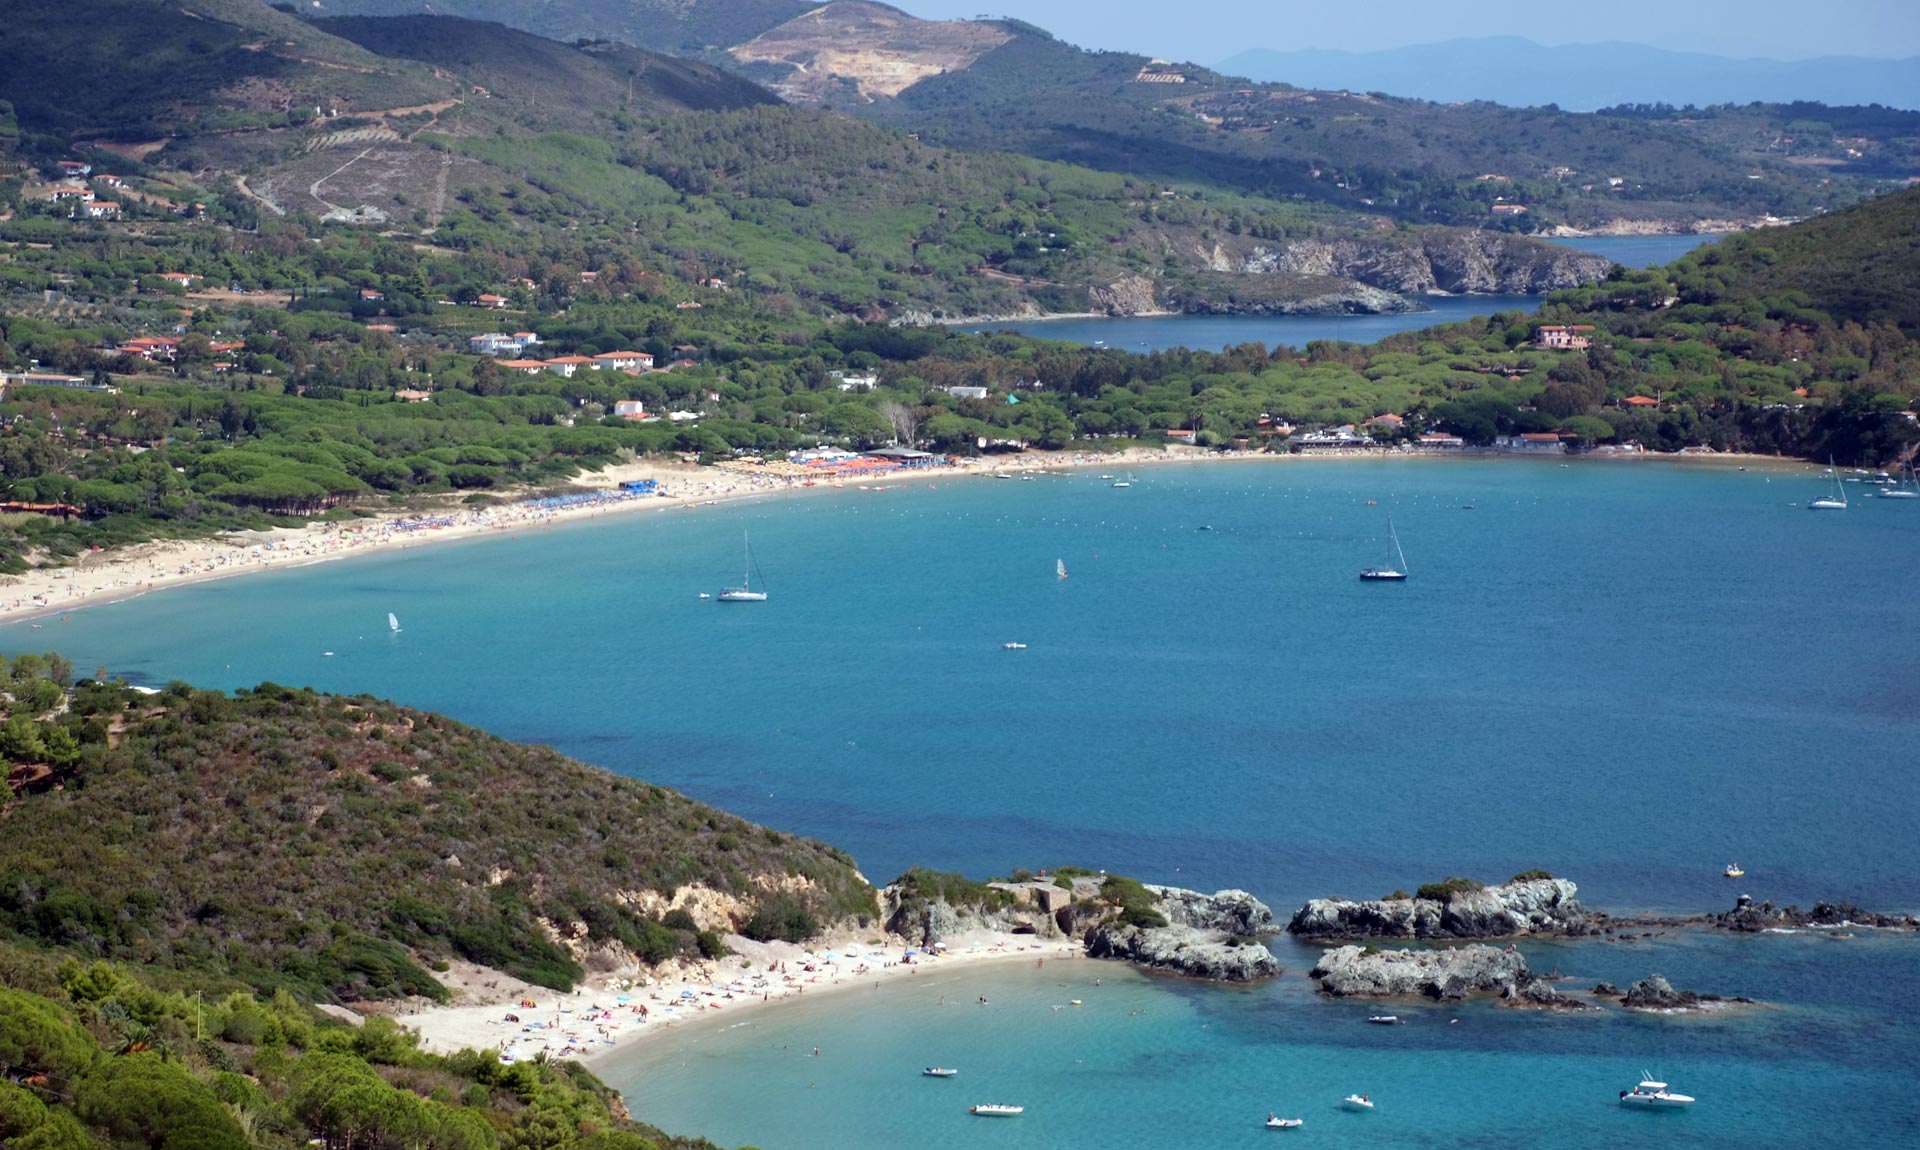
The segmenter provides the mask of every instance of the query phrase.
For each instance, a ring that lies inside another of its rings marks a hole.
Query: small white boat
[[[1001,1104],[977,1104],[969,1107],[969,1113],[980,1116],[1018,1116],[1024,1112],[1024,1106]]]
[[[401,630],[397,617],[394,613],[389,612],[387,616],[391,633],[398,634]]]
[[[1396,1025],[1400,1024],[1400,1020],[1394,1015],[1375,1015],[1368,1018],[1369,1023],[1381,1025]]]
[[[1269,1129],[1293,1129],[1301,1127],[1305,1121],[1300,1118],[1281,1118],[1269,1113],[1264,1126]]]
[[[922,1069],[923,1076],[938,1078],[950,1078],[957,1075],[957,1069],[935,1066]]]
[[[1108,474],[1103,474],[1098,477],[1103,481],[1111,481],[1115,479],[1115,476]]]
[[[1011,651],[1023,650],[1027,649],[1027,644],[1015,641],[1003,642],[1003,649]]]
[[[1068,573],[1064,562],[1064,558],[1057,558],[1056,563],[1056,578],[1063,580],[1068,578]]]
[[[710,599],[712,596],[708,593],[699,593],[698,598],[703,600]]]
[[[1620,1091],[1619,1100],[1621,1105],[1654,1109],[1674,1109],[1688,1107],[1696,1101],[1693,1097],[1671,1092],[1667,1083],[1652,1080],[1650,1075],[1643,1071],[1643,1079],[1631,1090]]]
[[[1736,861],[1729,864],[1723,871],[1724,877],[1731,878],[1736,878],[1743,877],[1745,872]]]
[[[1352,1094],[1341,1100],[1344,1108],[1353,1111],[1370,1111],[1374,1109],[1374,1105],[1366,1095]]]
[[[1129,488],[1131,485],[1131,474],[1129,471],[1123,479],[1116,480],[1112,483],[1112,487],[1117,488]]]

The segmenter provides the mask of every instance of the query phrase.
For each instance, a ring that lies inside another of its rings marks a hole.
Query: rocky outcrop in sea
[[[1322,993],[1337,997],[1419,997],[1440,1000],[1458,1000],[1480,993],[1497,993],[1533,979],[1524,958],[1516,951],[1481,944],[1446,949],[1383,951],[1351,945],[1328,950],[1310,972]]]
[[[1454,892],[1444,899],[1424,898],[1383,899],[1360,902],[1332,899],[1313,899],[1296,912],[1286,928],[1290,934],[1317,939],[1407,938],[1412,939],[1492,939],[1525,936],[1586,934],[1594,932],[1593,918],[1577,903],[1577,885],[1568,880],[1547,878],[1510,882],[1504,885]]]
[[[1136,904],[1142,890],[1148,898],[1129,913],[1106,889],[1102,877],[971,884],[952,876],[922,876],[910,882],[911,874],[880,891],[886,930],[915,944],[932,945],[975,930],[1084,940],[1089,957],[1122,959],[1148,969],[1219,981],[1249,981],[1279,975],[1281,965],[1259,940],[1277,929],[1271,909],[1243,890],[1224,890],[1210,894],[1173,887],[1131,884]]]
[[[1770,901],[1755,903],[1749,896],[1741,895],[1731,910],[1712,916],[1711,925],[1737,932],[1755,932],[1784,929],[1839,929],[1849,927],[1920,930],[1920,920],[1910,916],[1885,915],[1862,908],[1848,901],[1820,902],[1805,910],[1796,905],[1777,907]]]
[[[1754,999],[1743,997],[1727,997],[1674,988],[1662,975],[1654,974],[1633,984],[1619,999],[1623,1006],[1631,1010],[1662,1012],[1695,1012],[1733,1004],[1754,1004]],[[1602,984],[1595,987],[1595,993],[1617,989]]]

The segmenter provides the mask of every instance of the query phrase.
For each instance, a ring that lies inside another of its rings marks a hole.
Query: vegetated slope
[[[613,39],[662,52],[697,52],[710,47],[723,47],[744,41],[813,7],[802,0],[544,0],[536,5],[520,0],[325,0],[325,12],[349,16],[395,16],[427,13],[496,22],[555,39]]]
[[[1670,267],[1685,302],[1712,303],[1787,295],[1842,322],[1892,322],[1911,335],[1920,335],[1920,187],[1865,202],[1846,210],[1783,229],[1765,229],[1732,237],[1690,254]]]
[[[835,106],[922,132],[925,138],[959,148],[1009,150],[1154,178],[1196,180],[1268,196],[1295,196],[1417,220],[1532,230],[1558,221],[1584,225],[1620,218],[1689,221],[1716,217],[1801,214],[1857,198],[1863,188],[1851,179],[1822,184],[1822,175],[1776,157],[1732,147],[1669,123],[1477,104],[1446,106],[1380,95],[1302,91],[1282,85],[1254,85],[1235,77],[1131,54],[1085,52],[1018,21],[1000,21],[1015,36],[967,66],[924,78],[890,98],[812,81],[806,91]],[[1492,214],[1495,199],[1528,205],[1525,215]],[[835,49],[844,57],[863,46],[849,34]]]
[[[114,685],[82,684],[62,716],[44,664],[14,661],[7,752],[17,786],[0,839],[0,929],[78,953],[223,974],[260,986],[345,997],[443,993],[415,961],[462,957],[551,986],[567,987],[587,960],[663,959],[681,951],[716,950],[715,930],[739,929],[757,937],[806,937],[826,921],[873,914],[875,898],[844,853],[753,825],[666,790],[371,698],[342,698],[268,685],[230,697],[176,685],[151,698]],[[661,919],[675,890],[707,888],[702,919]]]
[[[27,131],[82,137],[139,138],[191,127],[214,129],[281,124],[312,116],[313,107],[351,112],[425,104],[452,95],[452,86],[415,64],[385,60],[254,0],[83,0],[55,5],[29,0],[0,0],[0,99],[12,100]]]
[[[607,42],[565,44],[498,24],[443,16],[384,17],[349,17],[316,21],[314,26],[384,57],[419,61],[451,73],[484,91],[469,91],[470,100],[514,119],[529,126],[572,127],[584,112],[615,110],[639,116],[686,110],[715,110],[778,102],[774,96],[757,85],[712,66]]]

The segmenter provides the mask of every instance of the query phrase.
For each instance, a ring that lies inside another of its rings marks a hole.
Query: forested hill
[[[1790,228],[1757,230],[1696,251],[1673,265],[1685,299],[1706,303],[1788,296],[1841,322],[1897,324],[1911,336],[1920,336],[1920,187],[1882,197]]]
[[[132,962],[326,999],[446,994],[424,967],[459,957],[559,989],[572,985],[586,959],[661,961],[677,954],[717,954],[720,932],[795,939],[875,911],[874,895],[844,854],[817,843],[753,825],[674,793],[390,703],[265,685],[229,696],[176,684],[154,696],[87,680],[65,695],[72,669],[57,657],[18,656],[0,674],[1,732],[11,791],[0,791],[0,936],[81,956]],[[669,909],[676,890],[699,888],[690,911]]]

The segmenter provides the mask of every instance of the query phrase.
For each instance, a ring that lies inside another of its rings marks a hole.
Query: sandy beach
[[[1094,468],[1114,470],[1172,462],[1266,462],[1324,460],[1487,458],[1486,454],[1324,450],[1306,454],[1229,452],[1177,445],[1154,449],[1134,447],[1116,453],[1031,451],[1016,455],[960,460],[933,470],[904,469],[850,478],[811,477],[744,462],[705,467],[650,461],[619,465],[575,479],[568,494],[475,507],[457,504],[267,531],[234,532],[200,539],[159,541],[85,555],[69,566],[38,568],[18,576],[0,576],[0,625],[46,618],[92,603],[119,601],[194,583],[502,533],[512,534],[616,514],[691,509],[733,501],[806,491],[910,488],[968,478]],[[1778,469],[1807,467],[1806,461],[1747,455],[1656,455],[1645,453],[1612,458]],[[621,483],[648,479],[658,482],[658,493],[643,495],[621,491]]]
[[[734,1020],[785,1001],[870,987],[880,982],[990,964],[1084,961],[1083,946],[1075,942],[979,932],[959,937],[938,954],[904,946],[896,939],[842,936],[804,944],[760,943],[730,934],[725,940],[735,953],[716,960],[676,960],[650,970],[630,970],[594,976],[568,994],[528,985],[486,968],[459,963],[440,977],[456,994],[446,1005],[409,1005],[385,1012],[421,1038],[425,1048],[443,1053],[467,1048],[496,1050],[507,1062],[531,1058],[540,1053],[594,1064],[674,1027]]]

